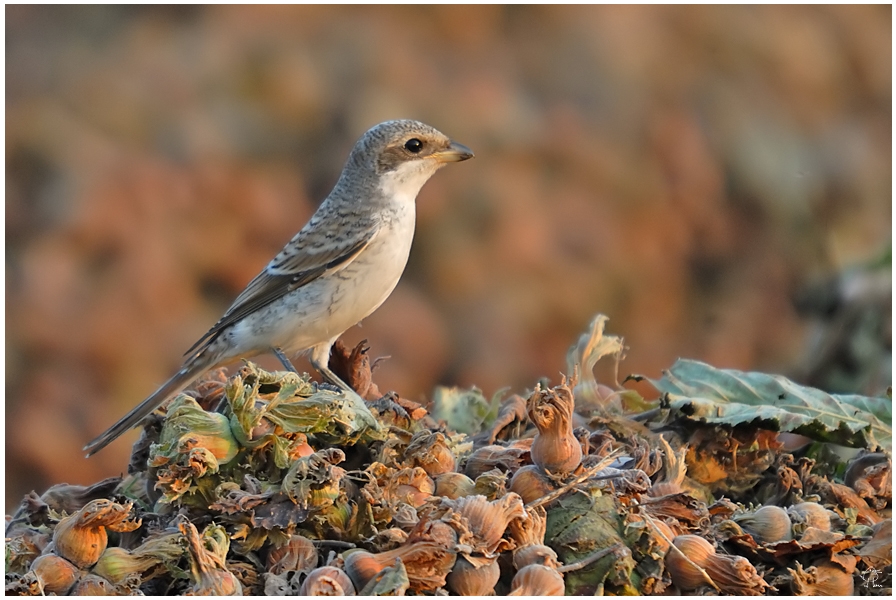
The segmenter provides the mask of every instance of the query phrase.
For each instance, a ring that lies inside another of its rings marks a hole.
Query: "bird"
[[[308,353],[312,365],[328,383],[350,392],[350,387],[328,368],[330,348],[340,335],[376,310],[395,289],[407,263],[415,228],[415,205],[418,192],[436,171],[447,164],[474,158],[474,151],[421,121],[402,119],[379,123],[363,134],[352,149],[335,186],[301,230],[283,248],[246,287],[220,319],[186,353],[181,369],[159,388],[98,437],[84,447],[88,457],[100,451],[210,369],[264,353],[273,353],[287,369],[296,371],[288,357]]]

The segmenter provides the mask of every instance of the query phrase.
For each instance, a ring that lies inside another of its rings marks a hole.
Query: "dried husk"
[[[484,562],[478,560],[475,564],[462,555],[457,558],[456,563],[446,579],[447,586],[452,593],[462,596],[480,596],[489,595],[494,592],[494,587],[500,577],[500,569],[495,558]]]
[[[538,432],[533,441],[530,452],[533,463],[542,469],[554,474],[570,473],[580,465],[583,455],[581,445],[573,434],[572,417],[575,406],[575,401],[571,387],[575,386],[575,379],[568,380],[564,377],[560,385],[550,389],[543,389],[538,385],[528,401],[527,408],[529,419],[536,425]]]
[[[190,560],[193,586],[189,595],[219,595],[223,596],[242,595],[242,587],[237,577],[226,568],[226,557],[230,542],[229,537],[223,528],[214,524],[209,525],[203,532],[201,538],[195,526],[191,523],[180,523],[180,531],[187,538]]]
[[[266,561],[267,571],[278,575],[290,571],[295,571],[308,573],[316,567],[318,562],[318,552],[310,539],[296,534],[291,536],[287,542],[279,546],[272,547],[268,553]]]
[[[792,524],[792,531],[800,536],[803,533],[809,528],[815,528],[824,531],[831,531],[831,522],[829,513],[824,507],[817,503],[811,502],[804,502],[790,506],[786,509],[787,513],[791,520]]]
[[[396,506],[403,502],[415,508],[422,506],[435,492],[435,484],[423,468],[417,467],[398,470],[388,482],[385,492],[386,498]]]
[[[714,554],[708,557],[702,566],[711,579],[723,593],[740,596],[751,595],[763,595],[769,586],[759,575],[753,565],[745,557]]]
[[[442,499],[441,508],[450,510],[456,513],[460,520],[458,533],[460,543],[469,545],[474,552],[490,557],[501,550],[511,546],[510,542],[502,538],[511,520],[527,517],[522,499],[515,492],[510,492],[502,498],[494,501],[489,501],[482,495],[468,496],[454,500]]]
[[[40,584],[41,594],[49,594],[64,595],[71,589],[81,576],[80,570],[70,562],[63,558],[54,554],[46,554],[36,558],[31,565],[31,570],[36,576]]]
[[[796,563],[796,569],[787,568],[792,576],[792,588],[795,595],[828,596],[851,596],[854,592],[854,581],[851,573],[847,573],[843,568],[829,561],[823,561],[804,570],[800,563]]]
[[[356,591],[352,582],[348,575],[341,569],[331,566],[325,566],[315,569],[310,572],[300,588],[299,595],[306,596],[354,596]]]
[[[229,463],[239,452],[239,445],[234,437],[228,417],[220,413],[208,412],[202,409],[196,400],[185,394],[179,394],[169,407],[158,443],[152,446],[150,459],[153,466],[161,466],[177,459],[179,454],[187,454],[192,448],[202,448],[208,450],[219,465]]]
[[[5,566],[8,573],[26,573],[34,559],[44,551],[50,543],[52,532],[26,527],[18,527],[14,525],[7,530],[5,548],[6,553],[5,560]]]
[[[676,453],[662,435],[659,436],[660,443],[663,449],[663,473],[651,487],[647,493],[649,496],[658,497],[681,493],[683,491],[682,484],[686,475],[687,467],[685,459],[688,449],[685,445]]]
[[[520,569],[513,578],[508,596],[565,596],[564,576],[553,568],[537,564],[531,564]]]
[[[456,465],[456,460],[453,452],[449,449],[446,437],[443,433],[420,430],[414,434],[405,451],[405,457],[411,466],[421,467],[431,477],[435,478],[445,473],[454,472]]]
[[[464,464],[464,473],[473,480],[484,474],[496,468],[506,472],[514,472],[527,462],[530,454],[530,449],[511,446],[488,445],[474,451],[466,460]]]
[[[337,465],[345,460],[345,453],[337,448],[327,448],[295,460],[283,478],[282,491],[299,507],[303,509],[320,511],[333,505],[339,496],[341,480],[345,475],[345,470]]]

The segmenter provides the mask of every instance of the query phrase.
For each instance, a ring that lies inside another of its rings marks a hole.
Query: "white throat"
[[[384,196],[399,204],[413,204],[421,188],[438,168],[439,164],[426,160],[416,160],[402,164],[395,169],[381,176],[379,187]]]

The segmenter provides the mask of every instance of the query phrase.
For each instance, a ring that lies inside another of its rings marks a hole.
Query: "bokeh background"
[[[813,360],[826,323],[851,289],[844,278],[885,256],[891,237],[891,6],[636,7],[92,7],[6,6],[6,511],[28,491],[61,482],[91,483],[124,470],[134,433],[88,461],[79,449],[167,378],[179,365],[182,352],[210,327],[244,286],[302,225],[330,189],[352,144],[367,128],[388,118],[421,118],[477,151],[477,159],[444,170],[426,185],[418,201],[418,230],[408,269],[397,290],[378,312],[344,336],[349,345],[368,337],[373,356],[392,355],[374,374],[379,386],[420,401],[438,384],[481,387],[488,396],[506,385],[520,392],[544,375],[557,380],[568,348],[597,311],[610,316],[609,332],[624,336],[630,349],[619,370],[656,376],[679,356],[700,359],[721,367],[768,370],[812,381]],[[854,386],[871,393],[889,384],[890,266],[885,257],[881,277],[857,286],[887,308],[865,331],[886,357]]]

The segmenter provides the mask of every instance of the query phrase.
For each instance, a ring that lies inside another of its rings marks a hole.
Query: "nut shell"
[[[517,470],[514,474],[510,484],[510,490],[520,495],[520,496],[526,504],[530,503],[554,491],[555,487],[553,483],[543,471],[538,467],[534,465],[528,465]]]
[[[754,512],[737,515],[733,515],[733,520],[741,526],[744,530],[752,535],[757,542],[767,544],[793,539],[791,530],[792,524],[787,512],[782,507],[767,505],[761,507]]]
[[[35,573],[44,594],[65,595],[79,579],[81,574],[77,567],[62,557],[52,554],[46,554],[36,558],[31,565],[31,571]]]
[[[448,588],[455,594],[463,596],[480,596],[489,595],[494,592],[494,587],[500,577],[500,568],[495,560],[491,560],[479,566],[473,564],[465,556],[459,556],[452,570],[447,576],[446,581]]]
[[[342,569],[330,566],[325,566],[315,569],[310,572],[300,588],[299,595],[308,596],[332,596],[357,595],[351,579]]]
[[[554,569],[538,564],[532,564],[521,568],[512,579],[510,596],[565,596],[564,576]]]
[[[681,535],[672,540],[673,544],[677,550],[670,548],[665,558],[665,565],[671,576],[673,582],[680,590],[693,590],[703,585],[711,585],[704,573],[700,570],[711,556],[715,555],[715,549],[710,543],[701,537],[694,535]]]

